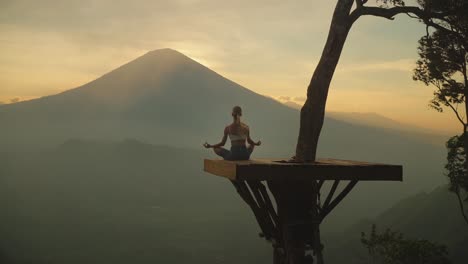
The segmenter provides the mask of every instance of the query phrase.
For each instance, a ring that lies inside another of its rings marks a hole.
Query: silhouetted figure
[[[255,142],[250,138],[249,131],[249,127],[245,124],[241,122],[240,118],[242,115],[242,110],[240,106],[235,106],[232,111],[233,123],[225,127],[224,131],[224,135],[220,143],[213,145],[211,145],[205,142],[203,145],[206,148],[213,148],[215,153],[220,156],[227,160],[248,160],[255,146],[261,146],[261,141]],[[231,147],[230,151],[222,147],[225,145],[228,135],[231,141]],[[248,148],[246,145],[246,140],[249,144]]]

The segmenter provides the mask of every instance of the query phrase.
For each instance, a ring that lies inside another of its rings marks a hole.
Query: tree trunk
[[[326,102],[329,88],[334,72],[339,60],[343,47],[352,24],[349,14],[353,4],[353,0],[339,0],[335,8],[327,40],[320,60],[315,70],[309,85],[307,93],[307,99],[301,110],[300,119],[300,130],[296,150],[295,160],[299,161],[315,161],[318,142],[324,119]]]
[[[463,129],[464,130],[462,135],[464,143],[465,159],[465,179],[468,180],[468,130],[467,132],[468,126],[468,120],[467,121],[466,119]],[[464,79],[464,91],[465,111],[465,116],[468,119],[468,83],[467,70],[466,63],[464,63],[463,67],[462,72]],[[457,194],[462,215],[466,223],[468,224],[468,218],[466,215],[464,208],[463,201],[460,196],[460,189],[463,189],[463,186],[458,186]],[[466,58],[466,54],[465,52],[464,58]]]
[[[314,233],[314,221],[317,221],[317,214],[312,214],[317,211],[318,190],[316,181],[312,180],[296,180],[292,181],[288,180],[281,181],[269,181],[268,184],[271,192],[275,198],[279,220],[279,224],[278,228],[280,233],[283,251],[280,255],[275,249],[274,254],[274,263],[283,264],[309,264],[313,263],[313,259],[306,256],[306,245],[313,245],[314,239],[313,235],[320,235]]]
[[[460,208],[462,216],[467,224],[468,224],[468,218],[466,214],[465,215],[465,211],[463,203],[464,202],[461,197],[460,193],[460,189],[458,188],[455,193],[456,193]]]

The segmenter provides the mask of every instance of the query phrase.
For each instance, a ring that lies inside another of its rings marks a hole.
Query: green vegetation
[[[208,176],[202,172],[201,159],[206,156],[206,152],[163,146],[155,146],[134,140],[126,140],[121,142],[70,140],[56,148],[38,151],[18,152],[1,152],[0,181],[0,210],[2,214],[0,244],[2,263],[155,263],[271,263],[271,246],[257,238],[259,230],[249,209],[240,199],[233,188],[222,178]],[[372,221],[384,226],[397,228],[410,237],[418,237],[446,244],[454,263],[464,263],[456,260],[465,257],[468,240],[461,231],[464,226],[460,217],[455,217],[457,211],[451,195],[442,187],[429,194],[421,194],[402,201]],[[359,247],[359,231],[367,229],[369,222],[355,224],[343,231],[338,227],[353,224],[348,218],[340,218],[352,213],[356,205],[351,203],[337,208],[323,232],[325,243],[325,254],[331,263],[360,263],[365,253]]]
[[[259,230],[249,209],[240,199],[231,185],[220,177],[209,176],[202,172],[202,159],[215,156],[200,148],[205,139],[221,137],[223,127],[229,120],[230,106],[242,101],[253,133],[261,137],[265,147],[254,153],[253,157],[291,157],[298,128],[298,112],[270,99],[258,95],[224,78],[175,51],[162,50],[152,52],[84,86],[64,93],[35,100],[0,106],[0,123],[5,124],[0,131],[0,263],[100,263],[271,263],[271,246],[257,238]],[[377,127],[352,124],[330,118],[326,120],[319,156],[400,164],[404,165],[404,183],[359,183],[351,194],[324,222],[322,232],[326,247],[324,254],[331,263],[359,263],[365,252],[359,248],[359,231],[367,229],[370,223],[355,223],[364,217],[383,226],[398,227],[408,237],[418,237],[446,244],[453,263],[465,258],[466,238],[461,236],[458,214],[451,196],[446,196],[446,190],[409,198],[391,208],[396,202],[420,192],[428,191],[444,183],[443,173],[444,149],[412,134]],[[169,61],[174,67],[171,73],[160,72]],[[130,137],[139,140],[121,140]]]
[[[466,154],[466,150],[464,147],[464,145],[466,134],[461,135],[463,136],[455,136],[449,139],[446,145],[448,150],[447,159],[447,163],[445,167],[447,171],[447,176],[450,181],[450,191],[457,195],[458,201],[462,215],[468,225],[468,217],[465,211],[464,202],[468,201],[468,176],[466,167],[467,165]]]
[[[468,137],[465,133],[468,129],[468,74],[467,70],[468,58],[468,0],[453,0],[449,1],[435,0],[420,0],[421,5],[428,9],[432,9],[450,14],[444,18],[436,18],[425,22],[434,28],[419,40],[418,53],[419,57],[414,73],[413,79],[422,82],[426,85],[435,88],[433,93],[434,97],[430,102],[429,106],[437,111],[442,112],[446,109],[452,112],[460,124],[460,135],[451,137],[446,144],[448,151],[446,168],[448,172],[447,175],[450,180],[450,190],[456,194],[462,215],[468,225],[468,219],[464,207],[464,201],[468,200],[468,172],[467,168],[468,150]]]
[[[367,249],[372,261],[369,263],[396,264],[450,264],[451,262],[448,258],[448,254],[446,246],[437,244],[424,239],[405,239],[401,233],[387,229],[382,233],[379,234],[376,230],[376,226],[374,224],[368,237],[364,232],[362,233],[361,242]]]

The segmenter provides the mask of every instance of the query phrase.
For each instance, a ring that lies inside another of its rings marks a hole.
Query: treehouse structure
[[[322,250],[323,246],[320,240],[320,224],[325,218],[345,197],[359,181],[402,181],[402,166],[332,159],[319,159],[315,162],[301,163],[285,160],[272,160],[256,159],[244,161],[233,161],[204,159],[204,171],[230,180],[243,200],[249,205],[255,216],[261,230],[260,236],[270,242],[273,247],[273,264],[298,264],[313,263],[315,257],[316,263],[323,264]],[[332,183],[324,200],[320,199],[325,181],[331,181]],[[345,183],[344,188],[338,188],[340,183]]]

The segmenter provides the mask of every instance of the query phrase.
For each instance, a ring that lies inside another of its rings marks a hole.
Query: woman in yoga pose
[[[224,135],[220,143],[213,145],[211,145],[205,142],[203,145],[206,148],[213,148],[215,153],[220,156],[227,160],[248,160],[255,146],[261,146],[261,141],[255,142],[250,138],[249,131],[249,127],[245,124],[241,122],[240,118],[242,115],[242,110],[240,106],[235,106],[232,111],[233,123],[225,127],[224,131]],[[229,151],[221,146],[225,145],[228,135],[231,141],[231,148]],[[246,144],[246,140],[249,145],[247,148]]]

